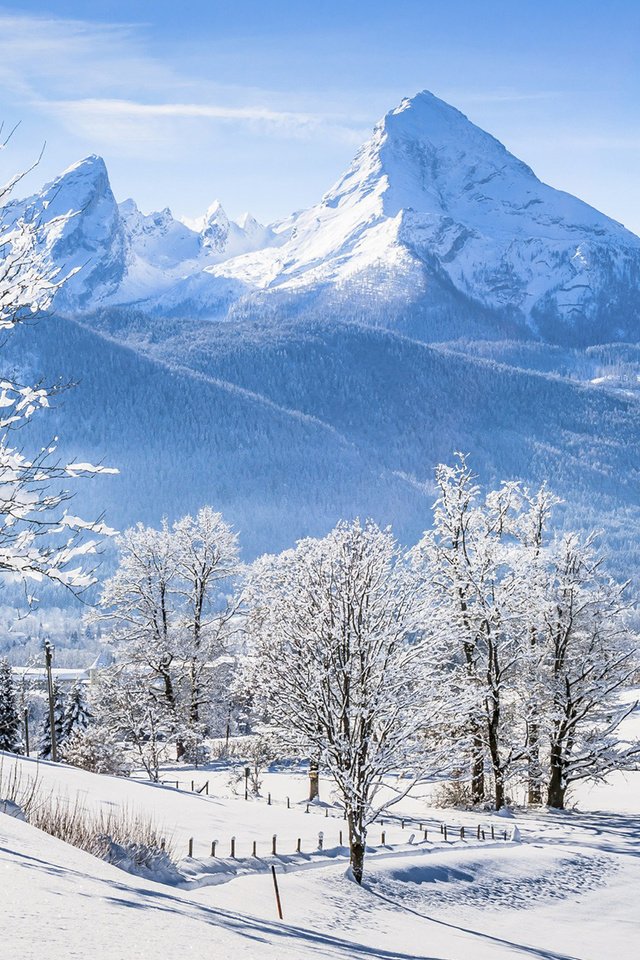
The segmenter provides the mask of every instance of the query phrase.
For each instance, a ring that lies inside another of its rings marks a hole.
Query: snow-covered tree
[[[77,730],[85,730],[93,718],[86,699],[84,685],[76,681],[67,695],[65,703],[62,724],[62,742],[65,743]]]
[[[219,514],[205,506],[195,518],[187,516],[170,527],[165,520],[159,530],[138,525],[116,539],[121,558],[116,574],[105,583],[101,598],[101,618],[113,624],[112,641],[116,647],[119,661],[139,671],[147,672],[159,681],[168,712],[172,716],[179,758],[189,747],[196,751],[213,718],[217,699],[228,697],[230,667],[233,661],[228,648],[235,630],[239,598],[234,592],[235,580],[239,572],[237,537]]]
[[[109,775],[128,776],[131,768],[124,755],[124,746],[117,738],[111,725],[105,723],[98,725],[94,723],[85,729],[77,728],[63,744],[61,755],[65,762],[91,772]]]
[[[507,785],[526,784],[529,803],[541,803],[545,792],[550,805],[562,807],[567,786],[576,779],[600,776],[612,768],[624,766],[639,751],[620,742],[616,731],[627,711],[616,700],[638,668],[622,588],[603,573],[602,558],[594,558],[591,538],[584,543],[575,534],[549,537],[550,518],[558,499],[544,486],[534,493],[511,481],[483,495],[463,455],[453,466],[440,465],[435,472],[440,494],[434,506],[434,525],[411,554],[422,577],[431,625],[455,652],[442,678],[461,710],[450,736],[469,758],[473,802],[481,801],[486,790],[484,775],[486,764],[491,768],[496,808],[505,802]]]
[[[420,643],[418,582],[406,564],[390,532],[370,522],[364,523],[340,523],[324,540],[302,539],[294,549],[277,556],[263,558],[254,565],[249,590],[248,634],[251,642],[250,671],[258,707],[282,735],[309,756],[318,756],[338,786],[348,822],[351,866],[356,881],[362,880],[368,824],[386,807],[406,792],[414,781],[410,776],[401,792],[379,795],[383,777],[406,767],[418,775],[426,758],[417,748],[424,716],[418,679],[426,661]]]
[[[101,672],[94,697],[96,730],[106,729],[110,736],[127,744],[152,781],[158,782],[161,762],[166,758],[168,742],[175,732],[175,721],[161,684],[149,671],[145,673],[127,666],[117,666]]]
[[[54,724],[56,743],[56,747],[61,747],[64,741],[64,713],[65,707],[64,698],[59,685],[57,681],[53,681],[53,704]],[[50,715],[48,708],[43,714],[42,725],[40,736],[39,753],[40,757],[44,759],[50,759],[52,752],[52,745]]]
[[[451,649],[458,652],[448,671],[451,691],[467,714],[467,721],[459,731],[458,746],[465,744],[470,756],[473,802],[481,802],[485,793],[485,757],[489,758],[493,778],[496,807],[501,808],[505,798],[505,783],[512,765],[524,752],[515,735],[514,703],[510,691],[518,670],[520,653],[520,615],[523,605],[524,582],[519,568],[515,527],[522,501],[520,488],[514,484],[505,484],[484,499],[464,456],[460,455],[455,466],[438,465],[436,474],[439,496],[434,507],[434,525],[412,553],[432,599],[432,607],[428,614],[442,636],[449,636]]]
[[[195,517],[186,516],[173,525],[171,540],[176,560],[176,592],[178,599],[179,654],[187,680],[188,722],[196,728],[205,720],[213,699],[219,694],[228,678],[228,650],[240,603],[240,595],[234,592],[234,582],[240,572],[238,536],[211,507],[203,507]]]
[[[0,750],[17,753],[22,752],[22,740],[20,734],[20,726],[21,720],[18,705],[18,700],[10,664],[6,658],[0,660]]]
[[[68,513],[66,506],[69,495],[62,485],[71,479],[102,472],[118,472],[104,467],[78,462],[66,463],[57,456],[55,442],[30,454],[16,446],[15,437],[36,413],[47,408],[55,391],[42,384],[31,385],[18,382],[5,374],[0,376],[0,573],[27,580],[49,579],[73,590],[81,590],[93,582],[93,576],[82,566],[86,556],[96,552],[97,537],[110,532],[104,524],[85,521]],[[37,225],[16,214],[15,209],[8,201],[12,191],[23,175],[17,174],[0,191],[0,330],[8,333],[27,318],[36,316],[49,306],[61,280],[48,263],[38,244]]]
[[[546,699],[543,705],[543,719],[549,754],[547,802],[550,807],[563,808],[567,790],[574,782],[585,779],[599,780],[612,770],[638,764],[640,760],[640,743],[627,743],[619,735],[619,724],[638,704],[621,700],[620,694],[631,687],[639,666],[638,637],[631,632],[628,617],[630,605],[625,596],[628,586],[615,583],[605,572],[602,557],[596,553],[593,536],[584,540],[574,534],[566,534],[554,546],[546,593],[546,607],[540,632],[545,654],[544,673]]]
[[[167,523],[164,521],[159,531],[139,524],[115,539],[120,557],[118,570],[104,585],[100,602],[102,610],[101,618],[111,623],[113,630],[111,639],[118,649],[121,662],[146,668],[162,681],[162,691],[168,710],[175,715],[176,709],[175,675],[172,666],[177,653],[178,633],[174,602],[177,562]]]

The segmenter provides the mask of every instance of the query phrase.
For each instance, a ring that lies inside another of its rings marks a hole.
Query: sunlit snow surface
[[[325,818],[322,806],[305,814],[303,775],[276,773],[265,776],[263,800],[247,802],[231,794],[226,774],[177,768],[164,774],[200,784],[210,779],[210,797],[131,781],[103,778],[43,763],[40,782],[87,804],[128,805],[130,809],[150,811],[171,833],[179,853],[186,854],[188,838],[194,836],[194,858],[178,864],[189,879],[183,889],[134,877],[53,839],[12,818],[0,814],[0,874],[3,880],[3,909],[0,915],[3,957],[114,960],[205,955],[253,960],[261,957],[299,960],[309,957],[384,960],[464,960],[529,957],[538,960],[624,960],[636,958],[640,924],[636,903],[640,886],[639,839],[640,772],[613,776],[595,791],[581,788],[575,796],[579,809],[561,813],[517,813],[514,819],[432,808],[425,797],[406,801],[401,812],[425,820],[446,818],[449,824],[493,823],[497,830],[519,828],[523,842],[459,840],[444,845],[439,835],[412,848],[398,821],[386,824],[388,849],[380,848],[379,827],[372,827],[365,882],[360,890],[345,875],[344,850],[336,850],[339,829],[345,828],[335,808]],[[211,839],[218,840],[218,857],[227,858],[231,835],[237,837],[237,867],[216,873],[208,852]],[[278,921],[268,863],[277,862],[285,921]],[[296,838],[301,836],[303,852],[315,849],[319,830],[325,834],[325,856],[294,856]],[[283,857],[269,857],[274,832]],[[638,718],[627,720],[626,735],[634,736]],[[257,861],[250,856],[253,839],[258,842]],[[273,805],[266,804],[266,791],[272,792]]]

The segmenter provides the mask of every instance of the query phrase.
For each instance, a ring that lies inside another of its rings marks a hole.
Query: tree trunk
[[[540,756],[539,733],[538,724],[531,722],[529,729],[528,766],[528,805],[540,805],[542,802],[542,790],[540,764]]]
[[[349,812],[348,817],[350,852],[350,864],[354,879],[361,885],[364,871],[364,865],[366,842],[366,830],[362,823],[362,818],[358,816],[357,812]]]
[[[551,752],[550,775],[548,789],[547,803],[549,807],[556,809],[564,809],[566,786],[563,782],[563,769],[561,751],[558,746],[554,746]]]
[[[319,765],[317,760],[311,758],[309,765],[309,802],[313,801],[319,798]]]
[[[493,771],[495,795],[495,809],[500,810],[504,805],[505,800],[504,785],[504,773],[502,767],[498,738],[499,715],[499,711],[494,710],[489,726],[488,733],[488,743]]]
[[[472,791],[472,800],[473,804],[478,804],[482,803],[485,797],[484,768],[484,754],[482,740],[479,733],[475,733],[473,739],[472,766],[472,779],[471,783]]]

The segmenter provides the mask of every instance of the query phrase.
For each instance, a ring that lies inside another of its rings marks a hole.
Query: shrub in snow
[[[130,764],[125,759],[121,745],[117,742],[110,731],[103,726],[93,726],[86,729],[76,729],[63,744],[61,755],[62,759],[72,765],[95,773],[122,776],[130,776]]]
[[[169,855],[162,847],[141,842],[126,842],[118,843],[110,836],[106,834],[96,836],[90,852],[109,863],[135,875],[165,883],[177,883],[183,879]]]
[[[435,789],[433,793],[433,803],[439,807],[454,807],[469,808],[474,806],[474,800],[471,783],[467,778],[457,777],[453,777],[451,780],[440,783]]]

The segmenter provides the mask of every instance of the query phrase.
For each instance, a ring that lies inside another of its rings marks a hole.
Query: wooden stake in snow
[[[188,856],[191,858],[193,855],[193,838],[189,838],[188,851]]]
[[[272,863],[271,869],[275,893],[277,907],[278,911],[279,919],[283,920],[283,915],[281,902],[275,868],[275,867]]]

